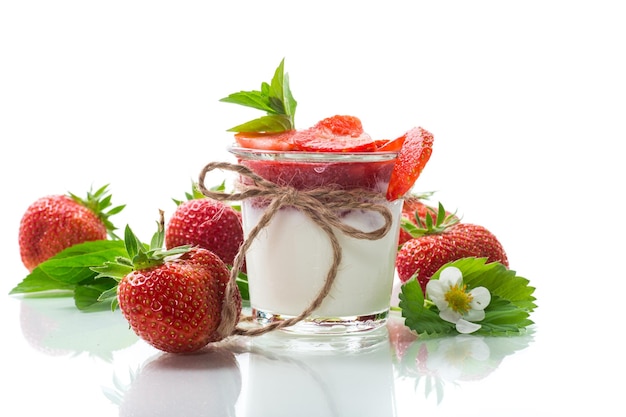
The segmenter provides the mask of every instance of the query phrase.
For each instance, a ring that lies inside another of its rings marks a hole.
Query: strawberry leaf
[[[468,257],[451,262],[441,267],[430,279],[438,279],[443,269],[450,266],[458,267],[463,275],[463,283],[470,289],[482,286],[488,289],[491,295],[491,301],[485,310],[485,318],[478,323],[482,327],[475,333],[492,336],[518,334],[522,332],[534,322],[529,318],[531,312],[536,308],[534,293],[535,288],[529,285],[529,280],[516,275],[515,271],[506,268],[503,264],[497,262],[487,263],[487,258],[478,258]],[[402,287],[399,306],[405,319],[405,324],[421,336],[430,335],[438,335],[455,332],[455,325],[445,321],[439,317],[439,309],[429,300],[425,300],[421,287],[415,278],[411,278]]]
[[[492,295],[496,295],[510,302],[514,305],[527,311],[532,312],[536,307],[534,294],[535,288],[529,285],[529,280],[516,275],[516,272],[507,268],[499,262],[487,263],[487,258],[478,258],[468,257],[446,264],[435,273],[431,279],[438,279],[442,269],[448,266],[454,266],[462,270],[464,283],[467,284],[469,289],[481,286],[486,287]]]
[[[440,318],[437,311],[426,306],[425,307],[424,296],[419,283],[414,276],[406,282],[402,287],[399,297],[400,301],[399,306],[402,311],[402,315],[405,319],[405,325],[422,336],[431,335],[440,335],[452,333],[455,329],[453,324],[445,321]]]

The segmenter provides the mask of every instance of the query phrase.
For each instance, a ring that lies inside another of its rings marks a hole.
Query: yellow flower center
[[[451,287],[449,291],[445,293],[444,298],[447,303],[452,310],[461,314],[467,313],[470,309],[470,305],[469,305],[473,298],[472,295],[466,292],[467,285],[458,286],[460,285],[456,285]]]

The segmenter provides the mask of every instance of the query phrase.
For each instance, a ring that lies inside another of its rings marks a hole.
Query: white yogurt
[[[250,298],[253,309],[278,316],[297,316],[309,306],[324,285],[333,257],[332,250],[328,236],[304,214],[293,208],[284,208],[275,214],[268,226],[262,230],[246,253],[246,265],[249,282]],[[335,233],[342,248],[342,261],[332,289],[313,316],[320,318],[350,318],[386,313],[389,309],[394,275],[402,200],[386,203],[393,216],[392,228],[382,239],[374,240],[349,238],[337,229]],[[351,210],[341,217],[345,223],[365,232],[371,232],[383,226],[384,220],[378,213],[360,210]],[[242,210],[244,232],[246,236],[264,213],[264,208],[244,200]]]

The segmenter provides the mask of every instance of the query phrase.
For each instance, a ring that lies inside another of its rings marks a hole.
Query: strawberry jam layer
[[[231,148],[231,152],[237,156],[239,163],[249,168],[259,176],[280,186],[290,186],[299,190],[307,190],[321,188],[325,188],[345,190],[362,189],[374,192],[385,193],[394,167],[396,152],[358,153],[286,152],[263,151],[240,148]]]

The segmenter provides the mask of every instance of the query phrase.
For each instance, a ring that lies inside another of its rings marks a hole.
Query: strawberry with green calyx
[[[233,296],[230,300],[225,300],[225,293],[230,277],[230,271],[218,256],[203,248],[186,246],[163,250],[163,220],[148,247],[139,241],[128,226],[125,231],[125,244],[129,256],[92,269],[99,273],[98,277],[112,277],[119,280],[118,287],[102,295],[102,299],[116,295],[120,309],[135,333],[152,346],[163,351],[175,353],[187,353],[197,351],[212,342],[220,340],[223,336],[217,332],[221,319],[222,306],[226,302],[235,303],[238,314],[241,310],[241,298],[237,288],[232,292]]]
[[[461,223],[458,217],[453,214],[447,214],[443,206],[439,204],[437,216],[434,220],[429,212],[426,217],[426,221],[416,226],[405,220],[402,225],[413,237],[402,245],[396,256],[396,267],[400,281],[405,282],[414,276],[425,292],[426,285],[433,274],[444,264],[466,257],[482,257],[487,258],[489,262],[499,262],[508,268],[508,258],[501,244],[496,237],[483,226],[465,223]]]
[[[239,212],[232,206],[222,202],[208,198],[202,194],[195,183],[192,186],[192,192],[186,194],[187,201],[180,201],[174,200],[178,206],[168,222],[165,233],[165,244],[167,249],[185,245],[198,246],[209,250],[219,256],[226,265],[232,265],[235,257],[243,241],[243,231]]]
[[[219,101],[251,107],[266,112],[266,116],[261,117],[239,125],[227,130],[232,132],[277,133],[293,130],[295,129],[295,114],[297,103],[293,97],[289,85],[289,79],[288,74],[284,72],[284,58],[278,66],[270,83],[262,82],[260,90],[242,91],[231,94]]]
[[[108,237],[118,239],[114,232],[116,229],[109,218],[123,210],[124,204],[111,208],[111,198],[106,185],[93,192],[89,191],[85,200],[73,194],[45,196],[37,200],[28,207],[21,220],[19,231],[19,241],[20,253],[23,264],[29,271],[33,271],[38,265],[65,249],[77,244],[97,240],[104,240]]]

